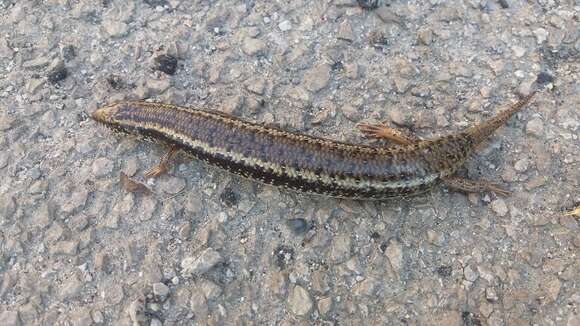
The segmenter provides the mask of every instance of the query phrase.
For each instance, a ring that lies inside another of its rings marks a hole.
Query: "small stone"
[[[396,240],[392,239],[394,240],[390,240],[385,252],[386,255],[394,272],[399,276],[402,271],[403,267],[403,253],[401,244]]]
[[[246,37],[243,42],[242,47],[242,51],[247,55],[253,56],[254,55],[264,54],[266,46],[266,44],[261,40],[249,37]]]
[[[150,326],[163,326],[162,322],[158,319],[156,318],[152,318],[150,324]]]
[[[528,158],[524,158],[519,160],[514,164],[514,169],[519,172],[521,173],[527,171],[530,165],[530,161]]]
[[[554,76],[547,72],[540,72],[537,77],[537,78],[536,82],[541,85],[549,83],[552,83],[554,80]]]
[[[196,258],[192,257],[188,257],[182,260],[181,264],[182,270],[183,275],[200,275],[205,273],[211,269],[215,266],[223,261],[222,256],[215,249],[211,248],[207,248]]]
[[[159,283],[154,283],[152,287],[153,291],[153,293],[158,300],[158,301],[163,302],[166,300],[170,292],[170,289],[164,283],[158,282]]]
[[[494,212],[499,216],[501,217],[505,216],[508,212],[508,210],[507,206],[505,202],[502,198],[498,198],[491,202],[491,207]]]
[[[443,244],[444,240],[442,236],[438,233],[432,230],[428,230],[427,233],[427,241],[432,244],[437,246],[441,246]]]
[[[194,291],[190,299],[190,308],[195,315],[202,320],[207,317],[208,311],[208,305],[207,300],[203,294],[199,291]]]
[[[319,300],[317,304],[319,313],[323,316],[327,314],[330,310],[332,305],[332,298],[328,297],[327,298],[323,298]]]
[[[278,24],[279,29],[283,32],[284,32],[288,31],[292,29],[292,26],[290,22],[291,21],[285,20]]]
[[[55,67],[49,72],[47,77],[49,82],[55,84],[63,80],[67,77],[68,73],[68,72],[66,68],[63,64]]]
[[[433,31],[430,29],[423,29],[418,32],[418,43],[421,45],[429,45],[433,42],[434,36]]]
[[[158,56],[154,59],[155,63],[154,69],[164,72],[166,74],[170,75],[174,75],[176,71],[178,62],[176,58],[171,55],[163,54]]]
[[[72,326],[80,326],[91,325],[92,323],[92,319],[88,309],[83,307],[71,313],[71,320]]]
[[[161,179],[160,178],[159,185],[160,190],[167,194],[172,194],[172,195],[180,193],[186,186],[186,182],[185,182],[184,178],[181,178],[173,176],[168,176],[170,177],[165,177]]]
[[[330,73],[331,69],[329,65],[325,64],[321,64],[314,67],[307,71],[304,76],[304,81],[303,81],[305,88],[312,92],[317,92],[326,87],[330,79]]]
[[[50,246],[50,253],[53,255],[61,254],[62,255],[73,255],[77,253],[78,245],[78,241],[61,241],[56,244],[57,245]]]
[[[13,215],[16,211],[16,202],[14,198],[14,197],[7,195],[3,195],[1,196],[0,197],[0,218],[7,219],[12,218]]]
[[[362,110],[351,104],[345,104],[341,109],[342,114],[349,120],[354,122],[359,121],[362,117]]]
[[[246,89],[251,92],[258,95],[263,95],[266,87],[266,83],[264,79],[260,78],[256,78],[249,80],[245,85]]]
[[[109,20],[105,20],[107,21],[103,21],[103,28],[105,32],[109,37],[114,38],[120,38],[125,36],[128,34],[129,28],[127,24],[121,21]]]
[[[515,45],[513,47],[512,45],[512,50],[513,54],[516,58],[520,58],[524,56],[526,52],[526,49],[522,47]]]
[[[300,235],[304,233],[308,230],[308,224],[306,220],[302,218],[298,218],[294,219],[287,219],[286,224],[291,231],[296,235]]]
[[[350,256],[351,244],[351,237],[348,235],[339,235],[332,240],[330,251],[330,259],[335,263],[340,263],[347,260]]]
[[[19,326],[21,325],[21,321],[19,316],[18,311],[12,311],[6,310],[0,314],[0,320],[2,321],[2,325],[9,326]]]
[[[31,60],[27,61],[22,64],[22,67],[26,69],[37,69],[45,67],[49,65],[51,61],[51,57],[46,57],[42,56],[44,57],[38,57]]]
[[[486,298],[488,301],[493,303],[498,301],[499,299],[499,298],[494,288],[488,287],[485,291]]]
[[[526,125],[526,131],[528,134],[540,137],[543,135],[544,127],[543,121],[539,118],[533,118],[533,119],[529,121]]]
[[[545,302],[546,304],[550,304],[556,301],[560,292],[561,287],[561,283],[559,279],[557,277],[553,276],[549,276],[542,285],[543,285],[543,291],[545,294]]]
[[[84,284],[80,281],[76,275],[71,276],[73,277],[68,277],[62,285],[60,289],[59,294],[60,298],[64,300],[70,300],[76,298],[80,293],[82,289]]]
[[[146,310],[145,303],[144,299],[139,298],[139,299],[134,300],[129,306],[128,310],[129,316],[134,325],[145,325],[148,319],[146,315]]]
[[[533,29],[533,34],[535,35],[537,42],[538,45],[540,45],[547,40],[548,35],[548,31],[547,31],[543,28],[538,28],[534,30]]]
[[[339,26],[337,37],[339,39],[345,40],[346,41],[350,41],[350,42],[354,40],[354,34],[352,30],[352,28],[349,22],[347,21],[343,21]]]
[[[384,6],[376,10],[376,12],[379,18],[383,23],[392,24],[399,24],[401,23],[401,19],[394,13],[393,12],[393,8]]]
[[[313,303],[309,293],[302,287],[296,284],[291,291],[288,297],[288,306],[290,310],[294,314],[299,316],[303,316],[307,315],[310,311],[312,307]]]
[[[363,9],[372,10],[376,9],[378,6],[379,0],[357,0],[358,5]]]
[[[464,277],[467,281],[474,282],[476,281],[479,276],[478,272],[469,265],[467,265],[464,269]]]
[[[96,310],[92,312],[92,319],[95,324],[100,324],[104,323],[104,317],[101,311],[97,310]]]
[[[10,59],[13,57],[14,53],[14,51],[9,47],[8,40],[5,38],[0,38],[0,58],[5,59]]]
[[[95,159],[92,165],[92,173],[93,173],[95,177],[104,177],[110,175],[113,169],[113,161],[105,157]]]

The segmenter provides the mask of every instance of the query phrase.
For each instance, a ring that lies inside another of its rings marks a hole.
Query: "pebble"
[[[533,30],[533,34],[535,35],[536,39],[538,45],[540,45],[546,41],[548,37],[548,31],[545,30],[547,29],[542,28],[538,28]]]
[[[305,73],[303,83],[305,88],[312,92],[317,92],[321,90],[326,87],[330,79],[330,73],[331,69],[329,65],[325,64],[321,64],[312,68]]]
[[[529,121],[526,125],[526,131],[529,135],[533,135],[539,137],[543,135],[544,128],[544,124],[542,120],[542,119],[536,117]]]
[[[475,282],[479,276],[479,275],[476,269],[472,268],[472,266],[471,265],[467,265],[464,269],[463,272],[465,279],[470,282]]]
[[[130,305],[129,304],[128,313],[130,318],[134,325],[146,325],[147,320],[145,302],[143,298],[139,298],[133,301],[132,301]]]
[[[332,298],[328,297],[318,300],[317,304],[318,308],[318,312],[323,316],[327,315],[329,312],[331,308],[332,304]]]
[[[98,178],[103,177],[110,175],[113,169],[113,161],[105,157],[101,157],[94,160],[92,166],[92,172],[94,176]]]
[[[508,213],[508,209],[507,206],[505,202],[502,198],[498,198],[494,200],[490,204],[492,209],[498,216],[502,217],[504,216]]]
[[[104,31],[106,35],[112,38],[119,38],[123,37],[127,35],[129,30],[129,26],[125,23],[121,21],[109,20],[105,20],[102,24]]]
[[[156,318],[152,318],[150,324],[150,326],[163,326],[162,322],[158,319]]]
[[[52,67],[47,76],[48,81],[54,84],[55,84],[63,80],[68,76],[68,72],[62,61],[60,61]]]
[[[18,326],[22,325],[21,322],[18,312],[19,311],[14,311],[6,310],[0,314],[0,321],[1,319],[3,325],[6,326]]]
[[[521,173],[527,171],[530,165],[530,161],[528,158],[524,158],[519,160],[514,164],[514,169],[519,172]]]
[[[164,72],[166,74],[170,75],[174,75],[177,69],[177,65],[178,61],[177,60],[174,56],[166,54],[163,54],[158,56],[154,58],[155,64],[154,69]]]
[[[247,55],[251,56],[256,55],[260,55],[264,54],[266,47],[266,43],[261,40],[255,38],[247,37],[246,37],[243,42],[242,47],[242,51]]]
[[[165,177],[159,179],[159,189],[163,192],[167,194],[172,194],[172,195],[180,193],[186,186],[186,182],[184,178],[181,178],[173,176],[168,176],[170,177],[165,176]]]
[[[168,286],[163,283],[159,282],[152,284],[153,294],[154,294],[158,301],[163,302],[166,300],[170,292],[170,290]]]
[[[337,38],[340,39],[353,42],[354,38],[354,34],[351,26],[349,22],[345,21],[339,25],[338,31]]]
[[[550,275],[545,278],[541,284],[543,286],[541,290],[542,290],[545,295],[545,302],[546,304],[550,304],[556,301],[560,292],[561,286],[562,286],[561,282],[557,277]]]
[[[91,315],[92,317],[93,322],[96,324],[100,324],[104,323],[104,317],[101,311],[97,310],[94,310]]]
[[[385,254],[389,260],[391,266],[396,274],[397,274],[399,278],[403,268],[403,253],[401,243],[394,239],[389,241],[389,243],[385,251]]]
[[[308,223],[305,219],[301,218],[296,218],[292,219],[287,219],[286,224],[290,230],[291,230],[294,235],[300,235],[305,233],[308,229]]]
[[[303,287],[299,285],[295,285],[291,291],[288,297],[288,307],[293,314],[300,316],[305,316],[309,313],[312,308],[313,303],[309,293]]]
[[[71,300],[79,295],[82,289],[84,284],[80,281],[76,275],[72,275],[71,277],[67,277],[61,287],[59,291],[59,295],[61,299],[66,300]]]
[[[340,235],[334,238],[331,245],[330,250],[330,259],[335,263],[340,263],[347,260],[350,256],[351,246],[351,237],[347,234],[343,234],[345,235]]]
[[[363,9],[372,10],[376,9],[378,6],[379,0],[357,0],[358,5]]]
[[[0,58],[5,59],[10,59],[13,57],[14,53],[14,51],[9,47],[8,42],[6,38],[0,38]]]
[[[390,7],[385,7],[387,6],[379,8],[375,11],[380,20],[384,23],[389,24],[400,24],[401,22],[401,18],[400,18],[394,13],[392,8]]]
[[[488,287],[485,290],[485,294],[486,298],[488,301],[493,303],[498,301],[499,299],[498,295],[494,288]]]
[[[4,218],[5,219],[11,218],[16,211],[16,203],[15,198],[9,195],[3,195],[1,196],[0,197],[0,217]]]
[[[223,262],[223,259],[219,252],[212,248],[207,248],[197,257],[188,257],[182,260],[181,265],[183,275],[200,275],[205,273],[221,262]]]
[[[279,29],[283,32],[290,31],[292,29],[292,25],[289,20],[284,20],[278,24]]]
[[[252,79],[251,79],[247,82],[245,84],[246,89],[251,92],[258,95],[263,95],[266,87],[266,81],[262,78],[254,78]]]

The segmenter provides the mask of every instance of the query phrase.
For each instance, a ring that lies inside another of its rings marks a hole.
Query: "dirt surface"
[[[189,325],[193,324],[454,325],[580,325],[579,220],[562,214],[580,203],[579,135],[580,75],[579,1],[534,0],[322,1],[44,0],[0,0],[0,324],[5,325]],[[224,111],[243,118],[342,141],[373,143],[356,132],[356,123],[384,120],[409,127],[425,138],[450,133],[481,121],[528,93],[537,78],[546,86],[530,105],[496,133],[466,165],[463,175],[500,181],[514,192],[509,196],[459,194],[438,186],[430,195],[385,202],[361,202],[302,195],[250,182],[180,156],[167,175],[147,182],[153,195],[128,193],[118,184],[121,171],[138,181],[166,150],[160,146],[117,136],[92,121],[88,115],[101,105],[122,99],[151,99]]]

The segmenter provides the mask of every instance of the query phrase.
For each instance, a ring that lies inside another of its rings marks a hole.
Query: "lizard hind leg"
[[[170,162],[171,160],[179,150],[176,146],[172,146],[160,159],[159,163],[147,170],[143,175],[147,178],[151,178],[156,177],[165,173],[169,168]]]
[[[373,138],[388,140],[400,145],[408,145],[416,143],[422,140],[417,136],[408,131],[397,129],[391,128],[387,126],[383,123],[373,124],[368,124],[362,123],[357,125],[357,129],[365,135],[365,136]]]
[[[511,191],[505,189],[496,183],[486,180],[473,180],[459,177],[451,176],[443,179],[444,184],[452,190],[470,193],[494,192],[495,193],[502,196],[507,196],[511,194]]]

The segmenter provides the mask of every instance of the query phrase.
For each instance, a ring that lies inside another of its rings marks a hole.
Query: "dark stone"
[[[387,242],[383,242],[379,247],[380,251],[383,253],[385,252],[388,246],[388,243]]]
[[[226,187],[223,191],[220,196],[220,198],[225,205],[229,207],[230,207],[234,206],[238,204],[241,196],[230,187]]]
[[[294,255],[295,253],[293,248],[283,245],[279,245],[275,250],[273,254],[274,254],[275,262],[278,267],[282,269],[284,269],[292,263],[294,259]]]
[[[118,90],[124,87],[124,84],[121,78],[122,77],[120,77],[116,75],[112,75],[107,78],[107,82],[113,89]]]
[[[158,6],[162,6],[162,7],[168,4],[167,0],[144,0],[144,4],[145,3],[151,7],[154,8]]]
[[[500,5],[503,9],[506,9],[510,7],[509,2],[506,0],[500,0],[498,1]]]
[[[76,52],[74,46],[70,45],[66,45],[62,50],[62,54],[65,61],[70,61],[74,58],[76,57]]]
[[[537,78],[536,82],[541,85],[548,83],[550,83],[554,81],[554,77],[550,74],[547,72],[540,72],[537,77]]]
[[[156,57],[155,60],[156,66],[154,67],[155,69],[163,72],[169,75],[171,75],[175,74],[177,67],[177,59],[170,55],[164,54]]]
[[[463,325],[466,326],[480,326],[483,324],[482,323],[478,316],[470,312],[466,311],[465,310],[462,314]]]
[[[371,10],[377,9],[379,0],[357,0],[358,5],[364,9]]]
[[[340,71],[344,70],[344,66],[342,62],[341,61],[337,61],[331,65],[331,70],[334,71]]]
[[[289,229],[296,235],[300,235],[304,233],[308,230],[308,224],[306,220],[302,218],[297,218],[293,219],[290,219],[286,221],[286,223]]]
[[[379,240],[381,236],[380,235],[378,232],[374,231],[375,232],[372,232],[371,236],[370,236],[373,241],[375,241]]]
[[[54,69],[48,74],[48,79],[51,83],[55,84],[62,80],[66,78],[68,74],[67,69],[63,66],[59,66]]]
[[[438,267],[436,271],[438,275],[439,275],[444,278],[450,277],[452,273],[452,268],[451,266],[443,265],[439,267]]]

